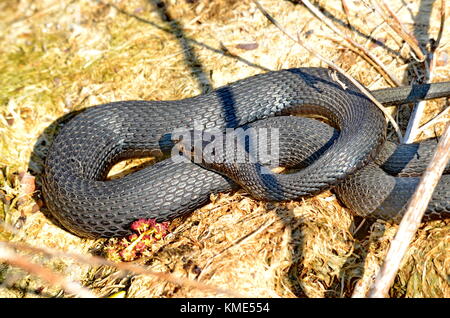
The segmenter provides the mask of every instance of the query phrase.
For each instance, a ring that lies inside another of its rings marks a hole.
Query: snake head
[[[183,156],[193,162],[201,165],[206,168],[211,168],[224,161],[224,155],[223,132],[220,131],[216,132],[193,129],[185,132],[178,137],[172,139],[175,143],[175,147],[178,154]]]
[[[200,130],[191,129],[193,130],[188,130],[177,136],[172,138],[175,144],[175,150],[178,151],[178,154],[183,156],[189,160],[198,163],[200,163],[204,160],[202,155],[204,146],[206,146],[203,141],[203,132]]]

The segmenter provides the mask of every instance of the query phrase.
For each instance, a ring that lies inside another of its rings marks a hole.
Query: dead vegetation
[[[0,6],[0,139],[0,220],[16,230],[0,232],[1,241],[18,242],[68,253],[101,255],[105,240],[84,240],[69,234],[52,221],[40,197],[39,179],[46,151],[56,129],[55,120],[68,112],[110,101],[132,99],[164,100],[186,98],[267,70],[304,66],[325,66],[322,62],[288,39],[259,12],[253,1],[217,0],[103,0],[99,1],[79,0],[56,1],[2,0]],[[126,291],[126,297],[187,297],[224,295],[229,290],[250,297],[349,297],[357,287],[370,284],[374,272],[381,264],[398,226],[382,221],[364,221],[342,207],[331,192],[296,202],[270,204],[256,201],[240,191],[213,197],[211,203],[190,215],[173,222],[171,234],[155,246],[153,255],[139,261],[150,271],[167,273],[182,279],[177,281],[127,271],[66,256],[49,257],[37,252],[27,254],[33,261],[91,289],[98,296],[108,296],[119,291]],[[287,31],[294,35],[298,32],[309,45],[371,89],[424,80],[449,81],[450,32],[442,32],[440,45],[434,52],[433,76],[427,75],[423,63],[414,58],[415,50],[381,18],[369,1],[313,1],[313,5],[351,41],[345,40],[298,1],[265,0],[260,2]],[[413,240],[390,292],[391,297],[449,297],[449,268],[450,221],[434,221],[422,225]],[[417,39],[423,49],[431,38],[437,39],[441,26],[441,2],[417,1],[389,1],[389,8],[402,23],[403,28]],[[12,266],[0,265],[0,295],[4,297],[26,297],[71,296],[70,291],[53,286]],[[446,108],[446,100],[428,102],[420,123],[425,123]],[[405,106],[391,110],[401,128],[406,129],[413,107]],[[438,136],[443,132],[444,120],[417,134],[417,140]],[[217,290],[183,283],[183,279],[211,286]],[[384,68],[370,62],[365,50],[374,56]],[[353,46],[352,41],[359,44],[364,50]],[[131,168],[127,163],[117,170]],[[391,129],[390,138],[395,139],[395,133]],[[447,13],[445,29],[450,22]]]

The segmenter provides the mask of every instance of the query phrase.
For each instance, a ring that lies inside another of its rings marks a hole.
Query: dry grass
[[[303,49],[287,40],[275,27],[269,24],[251,1],[224,0],[170,1],[145,0],[61,1],[0,0],[0,200],[0,219],[20,229],[17,234],[0,233],[0,238],[79,253],[100,253],[104,242],[81,239],[65,232],[40,210],[39,179],[47,147],[52,139],[55,128],[45,129],[59,117],[71,111],[110,101],[132,99],[166,100],[188,97],[266,70],[303,66],[321,66],[320,61],[307,55]],[[153,256],[142,261],[155,271],[167,271],[251,297],[337,297],[350,296],[358,279],[368,282],[380,263],[398,226],[380,221],[366,222],[359,228],[361,220],[342,207],[330,192],[299,202],[269,204],[252,200],[244,192],[216,196],[210,204],[173,223],[173,233],[157,246]],[[450,297],[448,278],[449,273],[450,221],[435,221],[423,225],[414,239],[391,292],[392,297]],[[351,15],[345,16],[340,0],[314,2],[340,27],[348,21],[352,27],[351,37],[379,58],[403,84],[423,73],[419,65],[410,59],[410,50],[363,1],[346,1]],[[289,1],[267,0],[260,2],[288,31],[304,33],[309,44],[371,89],[389,86],[385,78],[302,6]],[[80,264],[71,259],[34,256],[36,260],[76,281],[82,281],[99,295],[106,296],[125,289],[128,297],[175,297],[210,296],[205,291],[183,287],[143,276],[115,274],[114,269]],[[428,34],[433,38],[439,30],[438,2],[430,10],[432,1],[410,1],[407,6],[401,1],[390,1],[392,8],[408,30],[413,30],[421,43],[426,39],[423,24],[429,23]],[[6,297],[61,296],[60,289],[51,287],[15,268],[0,264],[0,295]],[[450,32],[444,32],[437,58],[434,81],[449,80]],[[27,171],[38,177],[35,197],[27,199],[19,180],[19,173]],[[441,101],[430,102],[423,121],[427,121],[442,110],[445,103]],[[396,113],[399,124],[404,130],[412,108],[404,106]],[[443,126],[441,122],[424,133],[418,139],[429,138],[441,133]],[[130,168],[126,163],[117,170]],[[418,16],[419,2],[424,3]]]

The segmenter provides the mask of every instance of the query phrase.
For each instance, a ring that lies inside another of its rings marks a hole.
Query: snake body
[[[314,194],[338,184],[371,163],[384,144],[386,125],[382,112],[352,84],[344,78],[322,68],[299,68],[265,73],[232,83],[206,94],[181,100],[169,101],[131,101],[115,102],[91,107],[71,119],[60,131],[51,145],[46,159],[43,180],[43,194],[49,210],[62,225],[75,234],[85,237],[105,237],[128,235],[130,223],[139,218],[154,218],[158,221],[169,220],[192,211],[199,206],[208,202],[210,193],[224,192],[239,187],[231,179],[189,162],[173,162],[170,158],[119,179],[104,181],[109,169],[117,162],[126,158],[149,156],[162,153],[169,153],[173,147],[172,132],[178,128],[188,128],[199,124],[206,128],[234,128],[258,122],[269,117],[287,115],[307,115],[323,117],[339,131],[322,155],[300,171],[284,175],[271,174],[264,187],[259,189],[256,196],[266,200],[286,200]],[[437,88],[417,89],[417,94],[410,88],[374,91],[375,97],[383,102],[400,102],[405,99],[430,98],[445,96],[450,89],[450,83]],[[314,128],[309,135],[313,137],[322,133]],[[369,186],[375,187],[380,183],[371,179]],[[309,147],[303,140],[298,147]],[[298,128],[297,123],[285,128]],[[444,185],[444,190],[448,190],[448,185]]]
[[[359,215],[365,217],[379,218],[399,222],[404,213],[409,199],[413,194],[427,165],[430,161],[437,147],[437,140],[430,139],[419,143],[395,145],[387,140],[371,163],[360,169],[338,184],[332,189],[344,204]],[[309,118],[280,116],[260,121],[245,126],[245,129],[252,128],[277,128],[281,137],[279,141],[280,166],[295,169],[304,168],[312,164],[328,151],[340,134],[337,130],[319,121]],[[258,134],[251,135],[244,130],[236,134],[232,131],[233,137],[244,145],[245,151],[239,152],[240,148],[236,145],[227,151],[215,152],[204,151],[200,152],[201,156],[196,158],[201,166],[229,177],[254,196],[253,191],[257,191],[271,181],[271,174],[267,177],[267,171],[259,161],[252,161],[252,155],[258,153]],[[444,169],[444,174],[437,186],[424,216],[425,220],[450,217],[450,162]],[[227,141],[228,134],[221,135],[216,145],[212,135],[204,134],[204,143],[197,145],[205,149],[213,144],[218,149],[225,149]],[[191,140],[181,141],[179,147],[189,159],[194,160],[193,154],[195,147]],[[251,151],[251,143],[256,144],[256,150]],[[303,147],[298,147],[299,143],[303,143]],[[246,141],[242,136],[249,136]]]

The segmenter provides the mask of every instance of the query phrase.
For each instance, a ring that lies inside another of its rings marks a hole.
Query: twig
[[[342,7],[343,11],[344,11],[348,26],[349,26],[352,31],[354,30],[354,29],[350,22],[350,11],[349,7],[347,3],[347,0],[341,0]]]
[[[383,69],[378,65],[373,63],[373,62],[369,56],[365,54],[361,54],[361,50],[349,43],[342,43],[342,41],[331,36],[332,37],[325,35],[322,37],[326,38],[335,43],[341,45],[345,48],[357,54],[362,57],[363,60],[367,62],[373,67],[374,67],[377,72],[385,79],[387,77],[383,74],[385,73]],[[391,85],[398,85],[388,79],[388,83],[389,81]]]
[[[435,153],[430,163],[424,173],[419,184],[410,200],[398,230],[391,244],[384,262],[375,279],[375,281],[369,293],[369,297],[373,298],[380,297],[387,297],[389,290],[393,283],[401,262],[406,252],[411,241],[420,225],[422,218],[437,184],[450,158],[450,123],[448,123],[444,132],[439,142]]]
[[[431,45],[429,52],[426,59],[424,60],[425,64],[426,74],[426,83],[432,83],[434,78],[435,58],[435,52],[439,46],[442,37],[444,26],[446,13],[445,0],[441,0],[440,21],[440,26],[436,42]],[[414,105],[414,108],[407,126],[404,143],[412,143],[420,132],[424,130],[423,126],[419,128],[420,122],[423,116],[424,110],[426,109],[427,101],[420,101]]]
[[[446,4],[446,0],[441,0],[440,17],[440,27],[439,29],[437,38],[435,43],[431,49],[432,52],[434,53],[437,49],[438,48],[443,35],[444,27],[446,16],[446,12],[447,8]]]
[[[301,46],[305,49],[311,54],[344,76],[349,80],[363,92],[374,104],[378,106],[392,125],[397,134],[398,137],[401,143],[403,139],[402,134],[396,122],[385,107],[375,99],[371,93],[362,85],[338,66],[332,62],[328,60],[308,45],[301,40],[299,35],[297,32],[297,39],[291,36],[261,5],[257,0],[253,0],[257,7],[268,20],[273,24],[284,34],[290,39]]]
[[[420,101],[416,103],[415,104],[412,112],[405,132],[404,143],[409,144],[414,142],[417,135],[418,135],[420,122],[423,116],[424,111],[426,107],[426,101]]]
[[[34,263],[27,257],[20,255],[14,251],[5,244],[0,242],[0,259],[13,266],[18,267],[47,281],[50,285],[61,286],[63,290],[70,294],[74,294],[80,297],[85,298],[96,298],[96,296],[88,289],[75,282],[69,280],[65,277],[46,268],[40,265]]]
[[[375,267],[377,268],[372,268],[364,269],[364,276],[365,276],[369,277],[367,279],[363,279],[363,278],[356,282],[351,298],[366,298],[366,296],[374,280],[375,274],[379,271],[380,267],[380,266]]]
[[[397,79],[395,75],[391,73],[381,61],[374,55],[368,51],[361,45],[345,34],[343,32],[327,19],[325,15],[321,12],[308,0],[302,0],[303,4],[333,31],[342,38],[360,51],[364,55],[368,58],[365,59],[372,62],[370,63],[376,68],[381,71],[382,74],[386,74],[385,78],[392,84],[397,86],[401,86],[401,82]]]
[[[425,61],[426,55],[422,51],[416,38],[404,29],[403,25],[396,15],[386,4],[383,0],[378,0],[379,2],[372,0],[371,2],[375,10],[397,34],[409,45],[414,53],[416,59],[421,62]]]
[[[177,285],[196,288],[200,290],[211,291],[218,294],[228,295],[232,297],[238,297],[242,298],[243,296],[236,292],[219,288],[213,286],[188,279],[177,277],[173,274],[153,271],[138,265],[126,263],[119,263],[113,262],[101,257],[95,256],[88,256],[76,253],[64,252],[46,248],[41,248],[32,246],[18,242],[0,242],[0,247],[5,246],[9,248],[13,248],[30,251],[36,253],[42,253],[49,256],[56,257],[68,257],[89,265],[100,265],[109,266],[117,269],[131,272],[136,274],[149,275],[165,281],[167,281]]]

